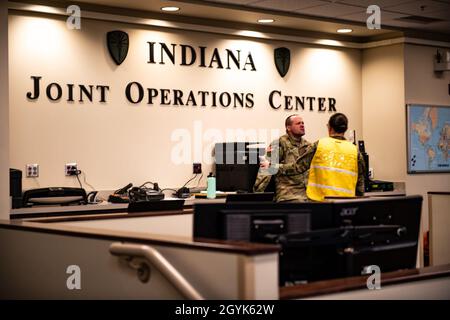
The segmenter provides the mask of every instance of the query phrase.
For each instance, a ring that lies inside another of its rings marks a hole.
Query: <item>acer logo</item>
[[[355,208],[343,208],[340,213],[340,216],[354,216],[356,213],[358,209],[357,207]]]

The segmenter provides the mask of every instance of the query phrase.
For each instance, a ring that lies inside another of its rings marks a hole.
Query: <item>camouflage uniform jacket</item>
[[[260,170],[256,179],[254,187],[254,192],[263,192],[269,183],[273,175],[275,175],[275,186],[276,190],[275,195],[275,199],[277,202],[284,201],[301,201],[306,200],[306,185],[308,178],[308,171],[302,173],[286,174],[281,174],[276,170]],[[267,148],[266,157],[271,163],[277,163],[272,160],[278,160],[278,163],[283,164],[294,163],[306,150],[310,143],[302,138],[299,140],[285,134],[277,140],[273,141],[269,147]],[[278,153],[278,159],[275,158]]]
[[[295,161],[291,162],[287,164],[281,164],[277,166],[278,168],[279,174],[287,175],[305,172],[309,169],[310,166],[318,146],[318,140],[314,143],[309,145],[306,151]],[[365,163],[363,157],[358,150],[358,175],[356,187],[356,195],[359,196],[364,194],[364,181]],[[345,138],[341,136],[330,136],[336,139],[344,140]]]

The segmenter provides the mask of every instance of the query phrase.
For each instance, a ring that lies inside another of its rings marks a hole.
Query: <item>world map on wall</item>
[[[410,105],[408,112],[408,139],[409,143],[408,162],[408,172],[429,172],[450,171],[450,156],[449,152],[450,146],[450,107],[427,106],[421,105]]]

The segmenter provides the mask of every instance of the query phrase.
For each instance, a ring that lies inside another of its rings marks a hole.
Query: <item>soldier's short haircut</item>
[[[285,127],[288,128],[286,127],[292,124],[292,117],[299,116],[298,114],[293,114],[289,116],[288,116],[285,121]]]
[[[348,120],[346,116],[344,114],[340,113],[337,113],[330,117],[328,124],[336,133],[343,133],[347,130],[348,124]]]

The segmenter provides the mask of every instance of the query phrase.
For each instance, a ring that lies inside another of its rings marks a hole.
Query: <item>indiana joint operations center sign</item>
[[[243,72],[257,72],[261,62],[255,60],[251,52],[245,53],[240,50],[209,48],[205,46],[196,47],[186,44],[167,44],[163,42],[151,42],[146,42],[148,54],[147,63],[163,65],[167,64],[178,65],[184,67],[195,67],[207,70],[213,69],[222,70],[239,70]],[[186,106],[197,107],[250,108],[254,108],[254,92],[223,92],[203,90],[184,90],[173,88],[150,88],[136,81],[129,81],[123,90],[126,100],[133,104],[140,104],[181,107]],[[108,102],[108,93],[112,88],[106,84],[82,84],[50,82],[38,75],[31,75],[30,89],[26,94],[28,101],[35,101],[44,96],[51,101],[84,102],[86,101],[104,103]],[[274,89],[267,94],[268,104],[272,109],[293,111],[304,110],[324,112],[329,111],[336,112],[336,99],[332,97],[302,96],[285,95],[279,90]],[[122,31],[108,32],[107,39],[108,51],[116,64],[120,65],[125,59],[128,52],[129,39],[127,34]],[[272,63],[282,77],[288,72],[289,68],[290,53],[288,48],[276,48],[274,52],[274,59]]]

